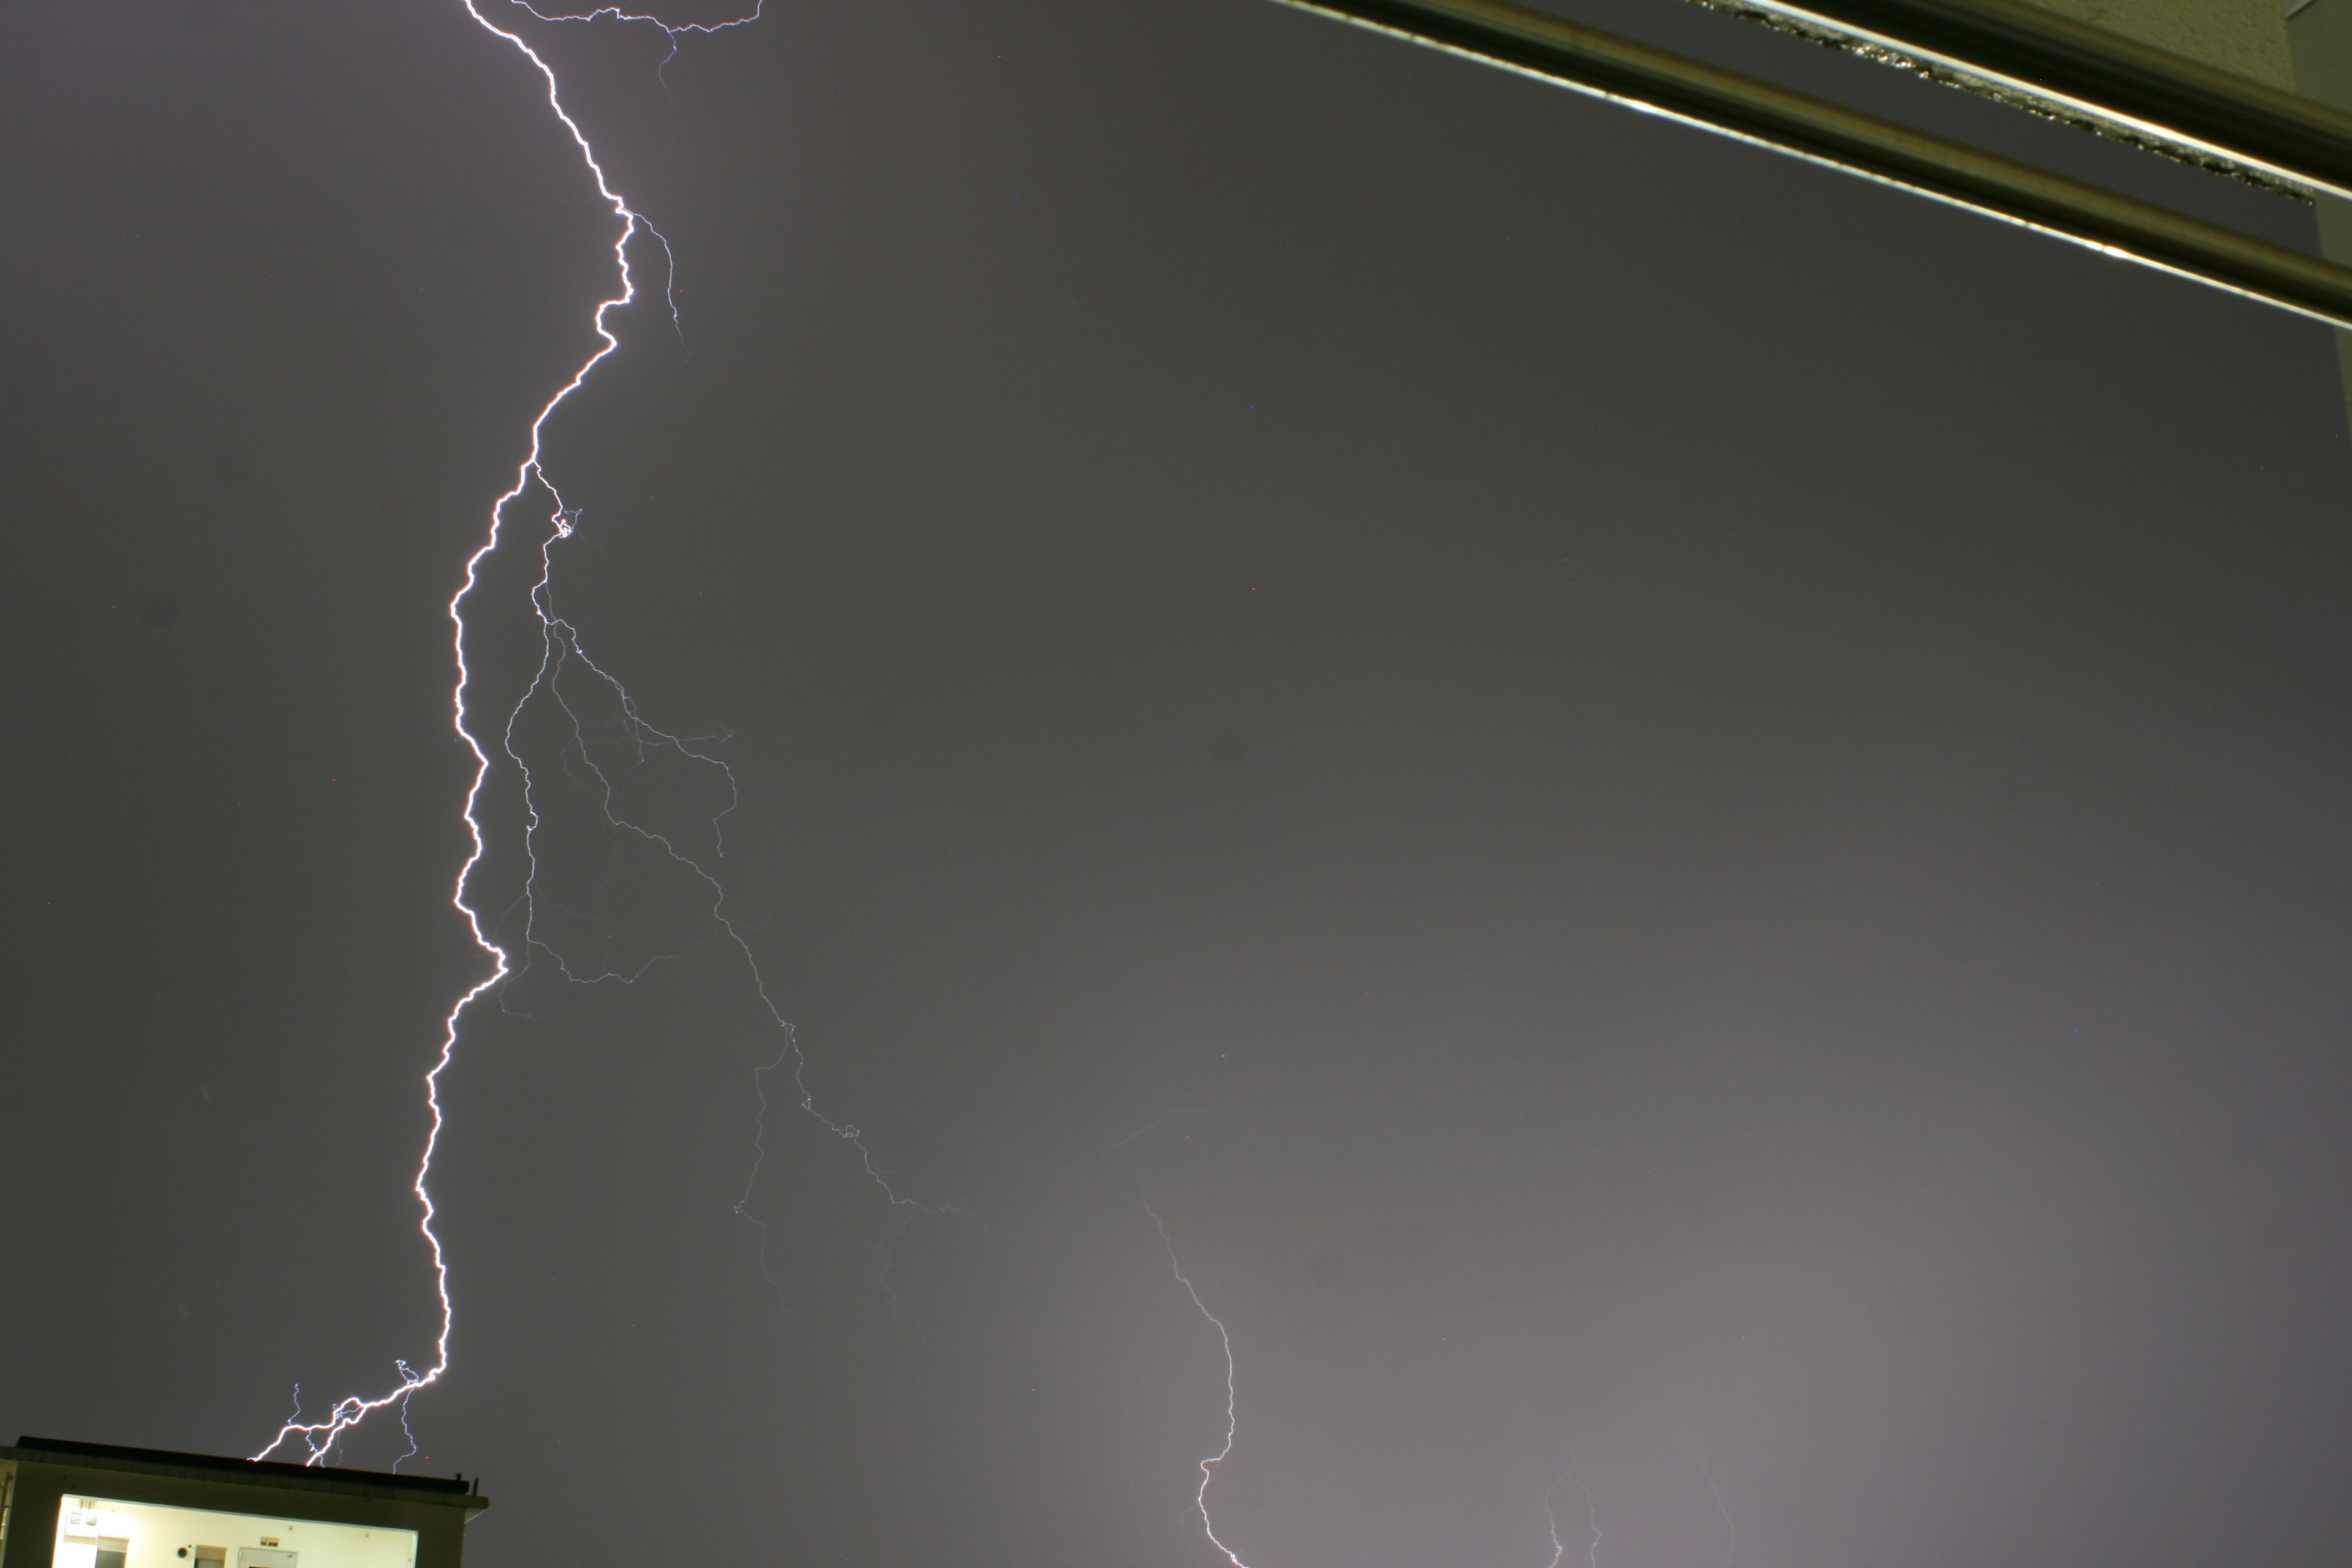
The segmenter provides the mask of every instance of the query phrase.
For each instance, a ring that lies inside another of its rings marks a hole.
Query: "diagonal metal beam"
[[[1821,99],[1501,0],[1281,0],[1291,5],[1857,174],[2299,313],[2338,328],[2352,329],[2352,271],[2313,256]]]
[[[2047,114],[2067,119],[2187,161],[2289,186],[2298,195],[2323,192],[2352,199],[2352,114],[2016,0],[1700,0],[1710,6],[1772,23],[1836,45],[1860,48]]]

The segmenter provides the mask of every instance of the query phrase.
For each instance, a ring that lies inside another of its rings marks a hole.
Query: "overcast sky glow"
[[[1822,171],[1250,0],[900,0],[629,21],[469,17],[459,0],[38,5],[0,55],[11,245],[0,424],[0,689],[20,744],[5,788],[10,1278],[0,1419],[26,1433],[236,1454],[349,1392],[394,1402],[341,1437],[340,1463],[409,1468],[486,1478],[468,1563],[1805,1568],[2327,1562],[2347,1532],[2347,443],[2331,342],[2293,318]],[[1664,0],[1578,0],[1574,14],[2307,244],[2303,210]],[[436,1128],[432,1191],[456,1304],[446,1376],[425,1390],[442,1317],[410,1184]],[[449,595],[472,556],[463,641],[475,753],[450,732]],[[515,960],[458,1017],[435,1120],[418,1089],[491,947]],[[617,191],[667,242],[629,241],[637,290],[614,304]],[[540,58],[602,172],[551,112]]]

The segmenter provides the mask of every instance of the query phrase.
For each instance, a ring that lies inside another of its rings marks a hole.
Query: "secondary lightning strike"
[[[453,697],[453,727],[474,758],[475,772],[461,809],[470,845],[453,888],[452,903],[490,965],[490,973],[458,996],[445,1018],[441,1046],[424,1079],[429,1128],[412,1188],[420,1207],[419,1230],[428,1247],[440,1317],[432,1362],[421,1372],[397,1359],[398,1383],[378,1397],[348,1396],[320,1420],[305,1422],[298,1406],[256,1460],[299,1442],[309,1465],[325,1464],[336,1444],[370,1415],[396,1405],[412,1456],[417,1449],[406,1418],[412,1396],[441,1381],[450,1367],[454,1317],[448,1267],[428,1182],[445,1121],[439,1081],[454,1059],[461,1022],[475,1003],[518,973],[515,956],[467,900],[468,883],[488,848],[478,808],[492,759],[471,722],[465,605],[478,584],[483,564],[502,546],[506,509],[538,483],[556,502],[530,600],[543,634],[541,666],[504,726],[500,748],[523,773],[527,818],[525,903],[530,905],[538,864],[533,838],[539,821],[529,769],[512,744],[514,722],[525,706],[544,689],[572,720],[581,755],[588,760],[576,713],[555,687],[566,664],[575,658],[618,696],[631,738],[642,748],[649,742],[722,770],[730,785],[730,805],[713,820],[714,832],[740,798],[731,769],[687,741],[646,725],[622,684],[587,658],[575,627],[554,614],[550,586],[553,543],[572,536],[580,512],[565,501],[542,463],[544,432],[551,417],[620,345],[607,318],[638,297],[627,246],[641,232],[660,244],[670,269],[664,298],[674,327],[683,332],[675,295],[675,258],[667,238],[613,188],[581,126],[565,108],[555,69],[520,34],[493,21],[478,0],[459,0],[470,19],[519,51],[545,80],[549,107],[577,147],[599,195],[622,225],[613,248],[620,292],[596,305],[591,321],[600,344],[544,405],[529,426],[528,448],[511,488],[494,501],[485,540],[469,557],[448,606],[457,675]],[[855,1124],[833,1120],[818,1109],[805,1080],[806,1057],[771,997],[750,947],[725,911],[725,890],[710,873],[666,837],[613,815],[611,784],[594,763],[607,823],[653,843],[701,880],[712,894],[711,913],[749,965],[759,997],[785,1040],[775,1059],[755,1071],[755,1162],[734,1212],[761,1230],[761,1269],[765,1273],[765,1229],[747,1209],[765,1152],[766,1078],[790,1061],[801,1108],[858,1151],[866,1172],[893,1205],[934,1212],[893,1190]],[[541,12],[520,0],[508,2],[543,23],[586,22],[604,17],[659,26],[671,44],[665,68],[686,35],[719,33],[760,19],[765,0],[743,16],[719,23],[670,24],[655,16],[606,7],[583,14]],[[535,906],[526,914],[524,949],[546,951],[568,977],[576,978],[559,952],[534,937]]]
[[[1555,1552],[1548,1568],[1559,1568],[1568,1548],[1560,1538],[1559,1524],[1551,1499],[1562,1485],[1573,1486],[1583,1500],[1586,1527],[1589,1532],[1587,1568],[1598,1568],[1602,1532],[1597,1519],[1597,1504],[1590,1487],[1574,1474],[1574,1456],[1570,1455],[1569,1467],[1543,1495],[1544,1509]],[[1731,1568],[1737,1552],[1738,1532],[1736,1521],[1703,1454],[1688,1443],[1677,1442],[1696,1466],[1727,1531],[1726,1568]]]
[[[1725,1568],[1733,1568],[1738,1542],[1738,1527],[1721,1490],[1703,1453],[1685,1442],[1683,1447],[1696,1463],[1727,1530]]]
[[[1173,1276],[1201,1315],[1217,1330],[1225,1363],[1226,1427],[1221,1449],[1198,1462],[1202,1478],[1194,1500],[1208,1540],[1234,1567],[1250,1568],[1216,1533],[1205,1500],[1219,1468],[1234,1451],[1237,1436],[1236,1364],[1229,1331],[1224,1323],[1211,1311],[1181,1265],[1170,1234],[1160,1215],[1152,1207],[1146,1194],[1142,1203],[1160,1238]],[[1540,1495],[1553,1555],[1545,1568],[1560,1568],[1570,1548],[1563,1540],[1553,1498],[1563,1485],[1573,1488],[1582,1500],[1587,1531],[1587,1568],[1599,1568],[1602,1536],[1592,1490],[1575,1474],[1572,1453],[1567,1468]],[[1719,1491],[1715,1493],[1719,1510],[1723,1506]],[[1714,1489],[1713,1477],[1706,1475],[1710,1490]],[[1699,1459],[1702,1474],[1706,1474],[1705,1460]]]
[[[1566,1471],[1542,1493],[1541,1501],[1547,1523],[1549,1538],[1554,1548],[1554,1554],[1545,1568],[1560,1568],[1568,1548],[1559,1534],[1559,1524],[1552,1500],[1559,1488],[1569,1481],[1570,1476]]]
[[[1556,1553],[1549,1568],[1559,1568],[1566,1549],[1559,1537],[1558,1521],[1551,1505],[1552,1496],[1563,1483],[1571,1486],[1580,1494],[1584,1505],[1586,1528],[1589,1533],[1587,1568],[1598,1568],[1602,1532],[1597,1519],[1597,1506],[1590,1488],[1574,1474],[1574,1458],[1570,1454],[1569,1467],[1544,1494],[1544,1505]]]
[[[1206,1503],[1207,1493],[1218,1469],[1234,1450],[1237,1431],[1235,1366],[1229,1331],[1223,1323],[1206,1306],[1193,1284],[1183,1272],[1165,1224],[1150,1205],[1147,1194],[1142,1205],[1153,1222],[1165,1248],[1171,1272],[1196,1309],[1218,1331],[1225,1362],[1226,1429],[1220,1451],[1199,1461],[1202,1479],[1196,1493],[1196,1504],[1208,1540],[1236,1568],[1248,1568],[1247,1564],[1217,1536]]]

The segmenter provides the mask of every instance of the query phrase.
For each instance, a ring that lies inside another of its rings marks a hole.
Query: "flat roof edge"
[[[21,1436],[14,1447],[0,1447],[0,1460],[187,1479],[217,1479],[282,1489],[452,1506],[478,1512],[489,1500],[471,1491],[471,1482],[451,1479],[353,1470]]]

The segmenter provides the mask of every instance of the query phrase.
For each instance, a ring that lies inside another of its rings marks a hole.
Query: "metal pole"
[[[2339,328],[2352,329],[2352,271],[2320,258],[1800,92],[1500,0],[1281,0],[1292,5],[1864,176],[2299,313]]]

